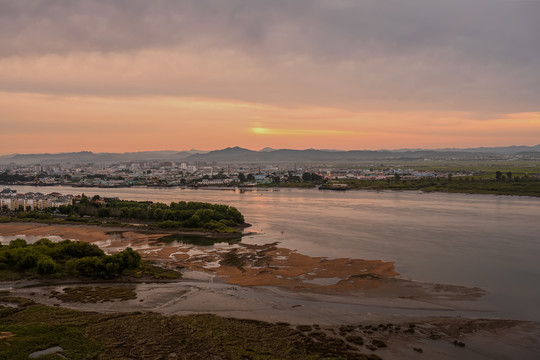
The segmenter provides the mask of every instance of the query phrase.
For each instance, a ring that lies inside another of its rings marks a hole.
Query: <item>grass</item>
[[[451,182],[444,178],[427,179],[403,180],[397,181],[393,179],[389,181],[385,180],[343,180],[338,183],[345,184],[351,189],[374,190],[419,190],[429,192],[448,192],[459,193],[482,194],[512,195],[540,197],[540,180],[536,179],[532,179],[525,181],[495,181],[494,179],[478,178],[453,178]]]
[[[68,287],[63,289],[63,293],[54,292],[50,295],[64,302],[93,303],[101,302],[122,301],[136,299],[135,286],[120,287],[120,286],[81,286],[72,288]]]
[[[155,265],[148,261],[143,261],[138,269],[130,270],[124,272],[125,276],[136,278],[151,278],[157,280],[169,280],[182,278],[182,274],[178,271],[171,269],[164,268],[159,266]]]
[[[78,311],[40,305],[31,304],[21,307],[14,312],[0,316],[1,332],[14,334],[0,339],[0,359],[26,359],[30,353],[59,345],[64,349],[61,355],[73,359],[119,359],[128,358],[165,359],[174,353],[178,359],[209,359],[214,358],[241,359],[379,359],[374,355],[362,355],[358,348],[347,346],[344,342],[328,337],[315,338],[304,334],[286,324],[274,324],[257,321],[224,318],[208,314],[184,316],[165,316],[154,313],[130,313],[102,314]],[[60,354],[49,355],[46,359],[61,359]]]

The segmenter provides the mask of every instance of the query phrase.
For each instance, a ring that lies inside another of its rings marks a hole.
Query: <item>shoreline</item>
[[[41,235],[45,228],[49,228],[51,233],[48,236],[60,236],[56,234],[65,234],[64,238],[69,238],[73,236],[81,241],[90,242],[108,239],[108,233],[117,232],[130,232],[151,235],[158,235],[162,236],[173,235],[201,236],[211,239],[235,239],[254,234],[253,232],[223,233],[204,231],[197,229],[176,229],[154,228],[156,229],[141,228],[136,225],[130,226],[121,226],[97,224],[54,223],[30,221],[10,221],[8,222],[0,222],[0,236],[35,235]],[[76,231],[59,231],[59,227],[68,228],[86,229],[87,231],[83,233]],[[13,230],[18,226],[23,231],[29,231],[29,233],[23,234]],[[239,230],[246,229],[252,225],[246,223],[245,226],[240,227]],[[94,229],[100,229],[95,232]]]
[[[278,247],[278,243],[259,245],[246,244],[239,242],[218,242],[211,247],[194,245],[180,242],[164,243],[159,240],[172,234],[169,232],[142,232],[123,228],[60,224],[48,225],[37,223],[0,223],[0,236],[16,236],[21,235],[41,237],[56,236],[65,239],[78,240],[96,244],[107,253],[112,254],[129,247],[140,253],[143,259],[160,263],[164,267],[174,268],[181,267],[187,270],[205,273],[218,277],[228,284],[244,286],[275,286],[294,291],[308,291],[322,293],[348,293],[361,291],[374,296],[391,296],[395,298],[448,299],[472,300],[480,298],[486,294],[485,290],[455,285],[431,284],[401,278],[395,270],[394,262],[361,259],[314,257],[302,254],[294,250]]]
[[[163,281],[140,279],[129,281],[118,279],[112,281],[67,279],[49,282],[35,281],[0,282],[0,291],[9,291],[9,296],[27,298],[44,305],[109,314],[141,312],[159,313],[165,316],[201,314],[214,314],[225,319],[229,318],[255,320],[274,324],[287,323],[294,328],[302,329],[306,335],[322,331],[329,336],[338,336],[341,328],[363,326],[362,335],[366,340],[383,339],[389,346],[373,352],[384,359],[413,359],[418,348],[427,355],[443,359],[461,358],[466,359],[503,358],[516,356],[523,359],[531,358],[540,351],[540,322],[490,318],[490,311],[478,300],[487,293],[481,289],[452,285],[424,283],[400,278],[392,262],[343,258],[333,259],[303,255],[293,250],[279,247],[277,243],[261,245],[223,243],[210,247],[176,243],[171,245],[156,242],[163,234],[140,233],[123,228],[116,228],[117,232],[111,236],[115,229],[83,225],[51,225],[23,223],[0,224],[0,235],[15,234],[53,235],[95,243],[107,252],[114,253],[130,245],[147,260],[152,260],[166,267],[184,266],[183,278],[179,280]],[[74,287],[92,288],[100,286],[119,288],[135,287],[136,299],[92,303],[64,302],[53,295]],[[415,323],[412,334],[379,330],[379,326],[390,323],[399,324],[404,329]],[[451,342],[458,340],[468,345],[463,349]],[[317,324],[322,330],[306,330],[308,325],[312,329]]]
[[[540,193],[515,194],[502,191],[461,191],[454,189],[435,189],[413,188],[406,189],[394,188],[356,188],[352,187],[344,189],[337,188],[333,189],[332,188],[320,189],[318,185],[309,186],[270,186],[266,185],[254,186],[243,186],[239,185],[231,186],[216,186],[218,185],[193,187],[182,185],[174,186],[158,187],[163,189],[174,188],[198,190],[218,190],[216,191],[228,190],[233,191],[237,189],[241,191],[265,190],[276,189],[324,190],[333,191],[371,191],[375,192],[392,191],[407,191],[425,193],[425,194],[434,193],[462,194],[479,195],[513,196],[522,197],[540,198]],[[19,184],[0,184],[2,186],[21,186],[50,188],[59,187],[69,187],[75,189],[119,189],[142,188],[147,188],[151,189],[157,187],[147,186],[133,186],[111,187],[78,186],[74,186],[62,184],[54,185]]]
[[[385,301],[394,306],[389,299],[363,299],[346,295],[333,295],[290,291],[272,287],[245,287],[218,282],[199,274],[189,274],[195,278],[171,283],[135,283],[136,298],[129,300],[117,300],[101,302],[73,302],[60,300],[55,294],[61,294],[64,289],[73,288],[67,284],[35,287],[16,287],[9,289],[9,296],[24,298],[55,308],[63,308],[90,313],[98,313],[115,318],[143,314],[159,314],[167,319],[177,316],[193,316],[208,314],[219,316],[221,322],[227,323],[236,319],[244,321],[262,321],[261,326],[284,326],[300,331],[308,337],[323,337],[332,341],[341,341],[350,336],[360,336],[366,346],[360,346],[361,353],[373,353],[383,359],[419,359],[418,348],[427,358],[480,360],[485,359],[534,359],[540,350],[540,322],[499,319],[487,319],[481,316],[441,315],[431,314],[429,309],[413,309],[410,314],[396,314],[391,307],[388,312],[382,312]],[[133,283],[121,283],[98,282],[89,284],[74,284],[84,288],[104,287],[125,289],[132,287]],[[380,348],[368,347],[375,341],[382,341],[387,345]],[[9,305],[0,296],[0,305]],[[372,301],[370,305],[362,301]]]

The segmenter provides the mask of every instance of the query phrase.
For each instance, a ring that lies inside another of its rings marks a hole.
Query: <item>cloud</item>
[[[197,0],[187,1],[165,0],[92,0],[38,0],[18,1],[0,0],[0,91],[102,96],[191,96],[234,100],[283,106],[317,105],[355,110],[404,110],[431,109],[474,112],[477,117],[489,117],[498,114],[539,110],[538,97],[540,90],[540,41],[540,1],[498,0],[386,0],[272,0]]]

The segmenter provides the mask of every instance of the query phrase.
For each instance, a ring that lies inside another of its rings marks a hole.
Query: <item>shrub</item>
[[[44,256],[40,257],[37,263],[37,269],[38,273],[43,275],[52,274],[56,269],[56,264],[54,260],[50,257],[47,257]]]

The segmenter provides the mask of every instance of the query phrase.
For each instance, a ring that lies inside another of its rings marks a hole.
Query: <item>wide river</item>
[[[129,188],[113,189],[54,187],[11,186],[19,192],[31,192],[100,195],[132,200],[147,200],[164,202],[179,201],[198,201],[227,204],[237,207],[244,215],[247,222],[254,225],[246,230],[260,233],[254,236],[244,237],[243,241],[249,243],[267,243],[277,241],[283,246],[312,256],[341,257],[395,261],[397,270],[404,277],[420,281],[481,287],[491,293],[482,301],[495,310],[486,316],[540,321],[540,218],[540,198],[484,195],[449,194],[443,193],[347,191],[323,191],[308,189],[260,189],[250,191],[171,188]]]

